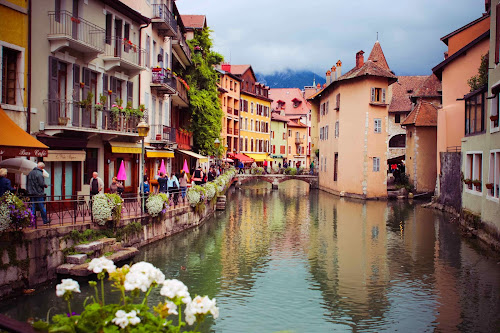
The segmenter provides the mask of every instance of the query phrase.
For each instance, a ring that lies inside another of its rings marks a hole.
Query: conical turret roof
[[[390,70],[384,54],[382,50],[381,46],[378,40],[377,40],[374,45],[370,54],[368,58],[368,61],[372,61],[373,62],[378,66],[383,69]]]

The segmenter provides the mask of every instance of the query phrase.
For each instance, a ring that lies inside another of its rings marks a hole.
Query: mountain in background
[[[314,78],[316,83],[320,83],[322,86],[325,82],[325,78],[311,71],[305,70],[298,71],[289,69],[268,75],[265,75],[260,73],[256,73],[257,81],[266,85],[272,88],[297,88],[302,89],[306,86],[312,86]]]

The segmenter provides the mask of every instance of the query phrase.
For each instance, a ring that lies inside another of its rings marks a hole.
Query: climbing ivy
[[[185,77],[190,88],[188,92],[190,101],[191,123],[191,131],[196,134],[193,137],[194,150],[204,154],[216,155],[216,150],[214,146],[215,139],[219,138],[222,126],[221,121],[223,115],[217,88],[218,74],[214,66],[220,64],[223,60],[223,56],[218,53],[211,51],[212,45],[212,41],[210,37],[211,30],[207,27],[202,30],[196,31],[192,40],[188,41],[192,54],[192,59],[193,65],[186,70]]]

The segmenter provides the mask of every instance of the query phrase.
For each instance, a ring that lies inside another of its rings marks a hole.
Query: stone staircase
[[[75,246],[75,251],[79,253],[66,256],[66,263],[57,267],[56,272],[59,274],[77,276],[87,276],[93,274],[93,272],[88,270],[89,260],[103,256],[106,253],[112,252],[113,253],[105,257],[116,263],[132,258],[139,252],[137,248],[133,247],[123,248],[120,242],[116,242],[116,238],[103,238],[86,244],[80,244]]]

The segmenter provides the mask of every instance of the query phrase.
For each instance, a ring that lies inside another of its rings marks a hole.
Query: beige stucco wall
[[[433,192],[435,188],[437,171],[432,167],[436,162],[436,152],[435,154],[437,136],[436,127],[417,127],[415,136],[416,142],[416,150],[417,154],[416,159],[417,170],[416,175],[416,188],[417,192]]]
[[[463,99],[463,96],[470,92],[470,88],[467,83],[468,79],[477,74],[481,59],[481,56],[487,53],[489,48],[489,40],[484,40],[450,63],[442,70],[442,94],[443,108],[438,110],[437,154],[437,171],[439,172],[440,168],[439,153],[446,152],[448,147],[461,145],[461,140],[464,135],[464,128],[465,124],[464,115],[465,110],[464,101],[459,99]]]
[[[362,196],[368,198],[387,197],[387,188],[386,184],[387,176],[386,170],[388,146],[387,122],[388,118],[388,106],[374,106],[369,104],[371,87],[377,87],[387,89],[387,79],[369,77],[362,80],[354,80],[343,82],[340,86],[321,99],[321,104],[329,99],[330,107],[329,115],[321,116],[318,127],[329,126],[329,139],[319,141],[320,159],[326,158],[326,170],[320,167],[320,187],[335,193],[349,195]],[[339,155],[338,164],[338,181],[333,181],[334,165],[334,155],[337,151]],[[374,121],[377,118],[382,120],[381,133],[374,133]],[[373,157],[380,157],[380,171],[373,172]],[[332,110],[335,104],[335,97],[337,93],[341,94],[339,111]],[[335,123],[339,119],[339,137],[335,139]]]

